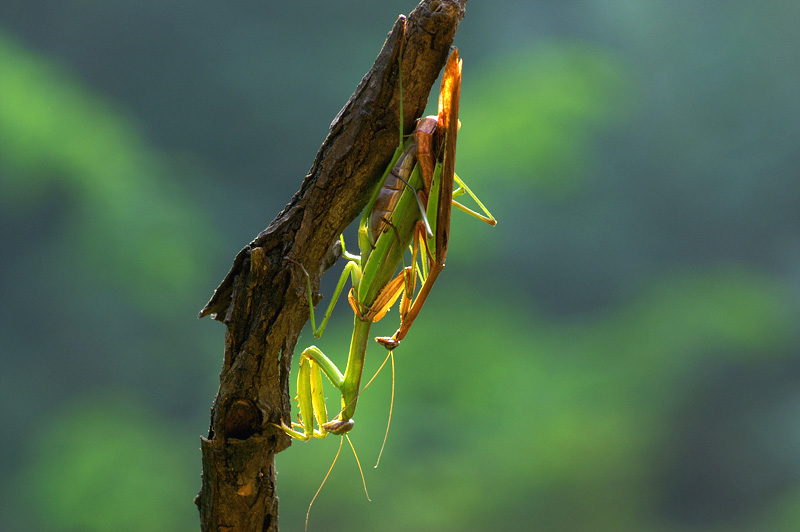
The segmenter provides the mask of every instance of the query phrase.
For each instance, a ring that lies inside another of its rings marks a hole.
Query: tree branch
[[[399,111],[397,83],[398,61],[402,44],[404,131],[409,133],[424,110],[430,90],[446,60],[456,29],[464,15],[466,0],[423,0],[408,17],[397,20],[374,64],[331,125],[330,131],[299,191],[271,224],[237,254],[231,269],[199,316],[211,316],[227,325],[224,361],[218,390],[211,413],[209,436],[201,439],[203,475],[201,489],[196,499],[203,531],[278,531],[278,518],[274,454],[290,446],[290,439],[273,425],[290,418],[289,380],[292,355],[299,335],[309,316],[308,302],[299,288],[305,282],[295,277],[283,258],[288,256],[307,267],[313,289],[317,292],[321,275],[338,259],[337,237],[363,209],[397,145]]]

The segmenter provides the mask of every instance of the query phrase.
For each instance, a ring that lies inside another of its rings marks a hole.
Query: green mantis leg
[[[298,372],[297,389],[297,396],[300,412],[300,423],[292,423],[291,427],[283,424],[282,428],[288,434],[293,437],[307,442],[311,437],[322,438],[326,437],[326,432],[322,427],[328,422],[321,377],[321,373],[325,373],[326,377],[339,389],[343,380],[343,376],[331,361],[314,345],[302,351]],[[315,430],[312,422],[315,417],[320,430]],[[302,428],[302,432],[295,430],[295,427]]]
[[[292,427],[283,423],[281,427],[287,434],[297,439],[307,441],[313,438],[325,438],[328,433],[343,434],[351,430],[354,424],[353,417],[357,402],[371,323],[367,321],[362,321],[356,316],[347,367],[343,375],[323,352],[313,345],[302,352],[297,383],[297,397],[300,413],[300,423],[292,423]],[[335,419],[328,421],[327,412],[322,385],[322,374],[341,392],[342,402],[342,409]],[[315,418],[319,429],[314,428]]]
[[[354,287],[358,287],[362,274],[360,263],[360,258],[356,255],[352,255],[347,253],[344,247],[344,240],[341,238],[343,254],[349,259],[342,272],[338,281],[330,302],[319,327],[316,326],[315,315],[310,277],[306,269],[299,263],[288,257],[285,259],[299,266],[302,270],[306,279],[306,287],[309,304],[313,335],[317,338],[321,337],[326,327],[330,317],[349,277],[350,277]]]
[[[496,225],[497,221],[486,208],[479,199],[455,173],[454,180],[460,187],[453,192],[453,199],[467,193],[485,214],[483,215],[467,207],[456,201],[452,201],[452,205],[461,210],[487,223],[492,226]]]

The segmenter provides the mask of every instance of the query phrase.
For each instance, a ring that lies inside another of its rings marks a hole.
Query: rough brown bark
[[[310,275],[313,289],[318,291],[320,276],[337,260],[336,238],[361,212],[397,145],[398,125],[398,61],[402,43],[404,131],[409,132],[425,107],[429,93],[447,57],[458,24],[464,15],[466,0],[423,0],[404,22],[403,17],[395,24],[374,64],[332,124],[331,128],[298,192],[271,224],[237,254],[231,269],[199,316],[211,315],[227,326],[224,361],[218,390],[212,409],[209,436],[201,439],[203,476],[201,489],[195,501],[200,511],[202,531],[278,531],[278,515],[274,455],[290,445],[290,439],[273,425],[290,418],[289,380],[293,350],[300,332],[309,317],[308,303],[303,293],[304,280],[293,275],[283,258],[287,256],[304,265]]]

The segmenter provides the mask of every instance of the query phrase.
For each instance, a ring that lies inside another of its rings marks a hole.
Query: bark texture
[[[299,335],[310,314],[304,292],[305,280],[283,259],[287,256],[304,265],[311,277],[312,288],[317,292],[320,278],[338,257],[337,237],[364,208],[373,189],[397,146],[399,125],[398,90],[398,62],[402,48],[404,131],[410,132],[425,107],[431,89],[446,60],[459,22],[464,17],[466,0],[423,0],[407,18],[399,17],[373,65],[335,120],[298,192],[272,222],[236,255],[231,269],[200,314],[223,322],[227,327],[224,358],[219,387],[212,409],[208,438],[201,438],[203,482],[194,503],[199,507],[202,531],[278,531],[278,509],[274,455],[290,446],[290,439],[273,425],[291,419],[289,385],[292,355]]]

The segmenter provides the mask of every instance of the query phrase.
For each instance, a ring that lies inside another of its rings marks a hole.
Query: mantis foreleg
[[[371,323],[367,321],[362,321],[356,316],[347,367],[343,375],[331,360],[320,350],[313,345],[302,352],[297,382],[297,397],[300,413],[300,423],[294,423],[290,426],[283,424],[282,429],[292,437],[305,441],[309,440],[313,437],[324,438],[328,433],[343,434],[349,431],[353,426],[354,422],[352,418],[356,407]],[[333,420],[328,421],[327,412],[322,385],[322,374],[340,391],[342,399],[342,410]],[[316,419],[318,428],[314,429],[314,419]]]

